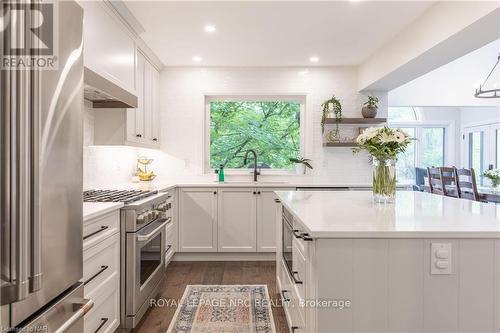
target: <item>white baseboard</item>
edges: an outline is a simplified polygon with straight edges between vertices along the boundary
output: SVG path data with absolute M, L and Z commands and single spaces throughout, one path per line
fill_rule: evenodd
M 175 253 L 172 260 L 175 261 L 275 261 L 276 253 L 271 253 Z

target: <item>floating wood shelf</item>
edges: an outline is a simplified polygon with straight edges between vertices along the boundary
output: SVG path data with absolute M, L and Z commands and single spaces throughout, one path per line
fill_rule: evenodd
M 322 146 L 327 147 L 356 147 L 357 145 L 357 143 L 355 142 L 326 142 L 322 144 L 324 145 Z
M 387 122 L 387 118 L 341 118 L 339 122 L 338 123 L 340 124 L 382 124 Z M 337 123 L 336 118 L 326 118 L 325 123 L 326 124 L 333 124 Z

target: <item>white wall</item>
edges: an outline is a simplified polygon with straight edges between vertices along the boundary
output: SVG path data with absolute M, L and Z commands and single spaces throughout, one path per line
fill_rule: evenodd
M 389 92 L 389 105 L 394 106 L 405 106 L 409 105 L 422 106 L 495 106 L 500 107 L 500 99 L 478 99 L 473 96 L 476 86 L 484 80 L 494 65 L 500 52 L 500 39 L 443 66 L 420 77 Z M 492 77 L 488 80 L 490 87 L 495 84 L 500 85 L 500 68 L 497 68 Z
M 461 126 L 463 127 L 481 125 L 493 123 L 500 122 L 500 107 L 460 107 L 460 116 Z
M 391 90 L 405 83 L 487 44 L 500 37 L 500 21 L 498 20 L 500 12 L 500 4 L 496 1 L 476 1 L 438 1 L 422 15 L 400 32 L 390 42 L 383 46 L 372 55 L 360 66 L 359 77 L 359 90 L 371 89 L 382 90 Z
M 370 182 L 370 167 L 365 156 L 352 156 L 351 150 L 346 148 L 322 148 L 322 136 L 320 127 L 321 103 L 335 94 L 342 100 L 345 117 L 359 117 L 364 96 L 356 92 L 357 82 L 356 69 L 350 67 L 330 68 L 193 68 L 167 68 L 162 71 L 161 80 L 162 137 L 162 150 L 172 156 L 183 161 L 190 174 L 199 175 L 203 173 L 203 152 L 205 117 L 205 95 L 232 94 L 252 95 L 259 94 L 306 94 L 305 127 L 305 157 L 313 159 L 314 175 L 331 181 L 346 182 Z M 386 115 L 386 94 L 381 94 L 382 99 L 380 115 Z
M 169 179 L 169 175 L 162 170 L 167 166 L 171 169 L 178 168 L 183 163 L 159 150 L 124 146 L 94 146 L 93 136 L 94 124 L 94 113 L 103 111 L 98 109 L 93 109 L 86 107 L 84 110 L 84 136 L 83 159 L 83 179 L 84 189 L 93 189 L 127 187 L 136 171 L 136 161 L 138 156 L 146 156 L 154 159 L 150 169 L 159 174 L 154 183 L 164 182 Z
M 360 110 L 366 97 L 356 92 L 356 69 L 348 67 L 336 68 L 184 68 L 167 68 L 162 71 L 160 92 L 161 100 L 161 150 L 155 150 L 121 146 L 93 146 L 93 114 L 100 111 L 86 108 L 84 129 L 84 187 L 89 188 L 115 187 L 129 182 L 136 168 L 136 158 L 142 154 L 155 159 L 151 167 L 158 175 L 154 183 L 189 180 L 213 176 L 203 174 L 203 155 L 205 107 L 205 94 L 231 94 L 235 93 L 243 95 L 268 94 L 302 94 L 306 96 L 305 124 L 305 156 L 313 160 L 314 169 L 310 177 L 305 177 L 307 181 L 320 182 L 325 181 L 343 184 L 371 184 L 371 167 L 365 154 L 354 156 L 349 148 L 324 148 L 320 126 L 321 112 L 321 103 L 335 94 L 341 99 L 345 117 L 361 117 Z M 387 93 L 376 93 L 381 98 L 379 117 L 386 117 L 387 105 Z M 294 176 L 266 176 L 264 171 L 264 177 L 292 180 Z

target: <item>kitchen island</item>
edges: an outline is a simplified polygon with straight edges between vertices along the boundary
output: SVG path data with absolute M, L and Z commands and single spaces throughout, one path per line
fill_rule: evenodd
M 500 332 L 500 206 L 441 196 L 425 193 L 404 191 L 398 192 L 394 205 L 373 204 L 371 191 L 329 192 L 306 192 L 282 191 L 276 193 L 278 202 L 277 219 L 278 248 L 277 259 L 277 283 L 283 299 L 289 325 L 299 332 Z

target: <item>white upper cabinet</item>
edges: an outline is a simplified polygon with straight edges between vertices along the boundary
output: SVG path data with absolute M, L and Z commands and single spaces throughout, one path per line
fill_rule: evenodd
M 127 112 L 127 140 L 151 147 L 158 147 L 160 142 L 159 137 L 159 122 L 160 118 L 159 111 L 159 77 L 160 75 L 158 70 L 138 48 L 137 54 L 136 85 L 137 89 L 138 105 L 137 109 L 129 109 Z
M 133 36 L 105 3 L 101 1 L 78 1 L 84 10 L 84 65 L 127 90 L 135 94 L 135 64 L 136 44 Z
M 84 62 L 87 67 L 137 96 L 138 100 L 138 108 L 124 109 L 100 109 L 95 111 L 94 145 L 128 145 L 155 148 L 160 148 L 160 112 L 159 89 L 161 63 L 156 58 L 140 38 L 135 35 L 104 1 L 79 1 L 80 5 L 84 8 Z

